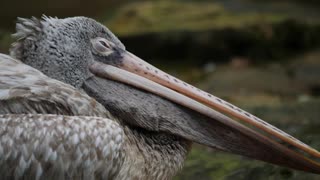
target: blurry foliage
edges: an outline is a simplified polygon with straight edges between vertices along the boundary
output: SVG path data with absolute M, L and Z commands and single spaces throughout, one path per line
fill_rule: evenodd
M 44 14 L 48 16 L 58 17 L 79 16 L 86 16 L 93 17 L 97 18 L 103 15 L 111 15 L 107 13 L 113 8 L 118 5 L 128 0 L 89 0 L 91 1 L 83 0 L 30 0 L 26 1 L 16 0 L 2 0 L 0 8 L 0 28 L 13 29 L 17 17 L 23 17 L 28 18 L 32 16 L 40 17 Z
M 98 16 L 100 13 L 99 19 L 104 20 L 106 25 L 117 34 L 129 50 L 148 60 L 152 61 L 158 59 L 188 63 L 188 64 L 203 65 L 210 61 L 219 62 L 226 62 L 235 57 L 245 57 L 251 61 L 260 63 L 269 60 L 285 60 L 291 55 L 295 55 L 303 51 L 320 46 L 320 25 L 316 22 L 309 23 L 295 17 L 286 11 L 275 11 L 269 10 L 260 12 L 252 10 L 257 4 L 246 9 L 236 11 L 224 6 L 220 1 L 184 1 L 180 0 L 136 1 L 107 1 L 95 0 L 89 3 L 82 1 L 75 3 L 73 0 L 63 3 L 59 1 L 42 1 L 34 0 L 23 6 L 11 8 L 16 0 L 2 2 L 3 11 L 0 14 L 7 14 L 1 17 L 3 27 L 9 19 L 12 26 L 14 21 L 12 18 L 16 16 L 22 16 L 27 17 L 32 15 L 39 16 L 44 12 L 48 15 L 57 15 L 61 17 L 71 15 L 78 15 Z M 8 37 L 1 35 L 0 52 L 7 52 L 6 50 L 10 41 Z M 236 6 L 240 6 L 242 2 L 248 3 L 249 1 L 225 1 L 230 2 Z M 81 11 L 83 7 L 87 7 L 85 11 Z M 8 9 L 13 11 L 7 12 Z
M 149 60 L 160 59 L 173 60 L 180 61 L 182 58 L 185 63 L 191 62 L 197 65 L 203 65 L 209 61 L 224 62 L 235 56 L 246 57 L 255 62 L 269 60 L 284 60 L 290 55 L 294 55 L 300 52 L 320 46 L 320 22 L 307 23 L 297 19 L 287 13 L 263 12 L 247 11 L 243 12 L 235 12 L 225 8 L 221 4 L 212 2 L 180 1 L 175 0 L 173 1 L 147 1 L 137 2 L 126 5 L 119 9 L 110 20 L 105 23 L 109 28 L 115 32 L 126 45 L 129 50 Z M 152 44 L 152 46 L 146 46 L 146 44 Z
M 284 20 L 284 21 L 272 24 L 259 24 L 238 28 L 231 28 L 193 31 L 176 31 L 153 33 L 149 33 L 127 36 L 119 36 L 130 51 L 140 55 L 144 58 L 150 60 L 159 59 L 174 60 L 186 62 L 191 62 L 197 65 L 202 65 L 210 61 L 219 62 L 225 62 L 236 56 L 245 57 L 254 62 L 259 62 L 269 60 L 286 60 L 288 56 L 297 54 L 316 47 L 320 46 L 320 25 L 312 25 L 298 22 L 294 20 Z M 146 46 L 150 44 L 153 46 Z
M 304 5 L 309 5 L 313 6 L 316 5 L 320 5 L 320 1 L 318 0 L 282 0 L 282 2 L 287 2 L 285 1 L 292 2 L 296 2 L 300 3 Z M 252 0 L 250 1 L 256 2 L 261 1 L 265 1 L 263 0 Z M 280 2 L 277 0 L 269 0 L 269 1 L 273 2 L 271 1 Z
M 121 36 L 153 32 L 159 32 L 181 30 L 193 31 L 200 30 L 234 28 L 246 27 L 247 26 L 259 24 L 267 24 L 280 22 L 287 18 L 284 14 L 264 13 L 244 13 L 240 14 L 225 10 L 222 6 L 216 3 L 208 2 L 193 2 L 171 1 L 149 1 L 147 2 L 136 2 L 125 6 L 118 11 L 116 13 L 112 19 L 106 23 L 108 27 Z

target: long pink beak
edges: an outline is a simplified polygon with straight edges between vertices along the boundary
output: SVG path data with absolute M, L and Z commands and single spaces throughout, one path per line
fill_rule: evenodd
M 121 64 L 117 67 L 112 66 L 99 63 L 94 64 L 91 68 L 92 71 L 100 76 L 116 80 L 151 92 L 194 110 L 211 117 L 216 116 L 216 114 L 211 112 L 210 107 L 232 117 L 234 117 L 268 134 L 273 138 L 277 138 L 288 144 L 296 147 L 297 148 L 296 152 L 301 154 L 300 150 L 314 157 L 318 158 L 320 157 L 320 153 L 316 150 L 288 134 L 253 115 L 213 95 L 203 91 L 166 73 L 153 66 L 134 55 L 129 52 L 125 52 L 121 60 Z M 189 101 L 190 98 L 196 101 Z M 190 97 L 188 99 L 184 96 Z M 320 170 L 320 166 L 318 163 L 319 168 Z

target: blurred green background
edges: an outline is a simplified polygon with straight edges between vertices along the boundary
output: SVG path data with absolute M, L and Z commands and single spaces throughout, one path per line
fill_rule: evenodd
M 110 0 L 93 0 L 89 1 L 79 0 L 57 0 L 53 1 L 35 0 L 29 1 L 5 0 L 1 2 L 0 21 L 0 52 L 7 53 L 12 41 L 10 34 L 14 32 L 15 20 L 17 16 L 24 17 L 34 16 L 39 17 L 43 14 L 60 17 L 81 15 L 95 18 L 110 28 L 123 42 L 128 50 L 148 61 L 178 77 L 216 95 L 234 103 L 292 134 L 319 150 L 320 147 L 320 0 L 289 0 L 285 1 L 269 0 L 214 0 L 210 1 L 200 0 L 168 0 L 146 1 Z M 318 176 L 271 165 L 230 154 L 219 152 L 196 144 L 188 157 L 184 168 L 174 179 L 300 179 L 320 179 Z

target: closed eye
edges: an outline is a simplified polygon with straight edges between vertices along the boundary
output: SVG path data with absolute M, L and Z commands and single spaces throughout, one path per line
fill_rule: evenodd
M 99 43 L 105 47 L 107 48 L 111 48 L 109 44 L 106 42 L 102 40 L 99 40 Z
M 109 41 L 103 38 L 99 37 L 98 38 L 92 39 L 91 42 L 94 49 L 94 50 L 100 54 L 105 55 L 109 55 L 112 51 L 112 46 L 110 42 L 107 42 Z

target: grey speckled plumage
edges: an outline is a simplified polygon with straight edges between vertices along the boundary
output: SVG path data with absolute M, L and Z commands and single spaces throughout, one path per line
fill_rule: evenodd
M 39 71 L 9 56 L 0 53 L 0 114 L 11 113 L 41 113 L 54 114 L 77 115 L 92 116 L 107 117 L 108 114 L 104 107 L 95 100 L 71 86 L 56 80 L 49 78 Z
M 0 132 L 1 136 L 0 141 L 0 169 L 1 179 L 67 179 L 71 178 L 82 179 L 109 179 L 116 176 L 119 172 L 124 160 L 123 147 L 124 139 L 124 134 L 120 126 L 104 107 L 93 99 L 69 85 L 47 77 L 37 70 L 18 61 L 6 55 L 0 54 L 0 115 Z
M 49 78 L 37 70 L 9 56 L 0 54 L 0 161 L 0 172 L 2 179 L 121 179 L 167 179 L 175 174 L 183 165 L 190 143 L 175 136 L 148 132 L 143 133 L 125 126 L 120 126 L 118 120 L 114 117 L 99 103 L 84 93 L 65 83 Z
M 108 119 L 99 117 L 77 116 L 47 115 L 31 115 L 14 115 L 0 115 L 0 131 L 1 135 L 0 144 L 0 167 L 1 179 L 97 179 L 111 179 L 117 176 L 123 163 L 124 155 L 122 150 L 124 139 L 123 131 L 118 124 Z

